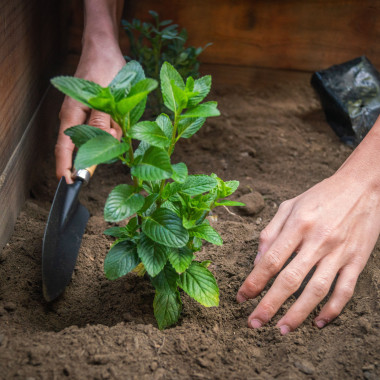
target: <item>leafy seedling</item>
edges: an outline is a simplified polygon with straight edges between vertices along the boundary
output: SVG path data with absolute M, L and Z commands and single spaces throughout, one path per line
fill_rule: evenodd
M 203 240 L 218 245 L 223 245 L 219 233 L 208 223 L 207 216 L 217 206 L 236 206 L 244 204 L 226 200 L 238 187 L 239 181 L 224 181 L 215 175 L 189 175 L 186 163 L 173 163 L 171 157 L 177 142 L 182 138 L 189 138 L 201 128 L 207 117 L 219 116 L 216 102 L 203 100 L 210 91 L 211 77 L 207 76 L 197 79 L 190 77 L 184 82 L 181 76 L 170 63 L 165 62 L 160 71 L 161 88 L 165 105 L 173 114 L 172 119 L 166 114 L 160 114 L 155 121 L 139 121 L 144 112 L 148 95 L 158 87 L 158 81 L 146 77 L 142 67 L 136 60 L 125 65 L 109 85 L 104 88 L 92 82 L 72 77 L 57 77 L 52 80 L 53 85 L 67 95 L 91 108 L 107 113 L 120 125 L 124 135 L 120 141 L 101 130 L 88 125 L 77 125 L 64 131 L 78 148 L 74 164 L 78 170 L 95 164 L 108 163 L 120 160 L 130 168 L 131 181 L 116 186 L 109 195 L 104 208 L 104 219 L 112 224 L 127 220 L 125 226 L 114 226 L 106 230 L 105 234 L 116 238 L 105 259 L 104 268 L 107 278 L 113 280 L 133 271 L 141 275 L 147 274 L 155 289 L 154 312 L 159 328 L 163 329 L 177 322 L 180 316 L 182 305 L 179 288 L 204 306 L 219 306 L 219 291 L 215 278 L 208 268 L 210 261 L 198 262 L 194 254 L 201 249 Z M 138 148 L 134 149 L 133 140 L 139 140 Z
M 172 20 L 165 20 L 161 21 L 157 12 L 153 11 L 148 12 L 153 18 L 152 22 L 142 22 L 137 19 L 133 19 L 131 23 L 123 19 L 123 26 L 129 39 L 130 45 L 130 57 L 126 57 L 127 60 L 136 60 L 141 63 L 147 76 L 155 79 L 159 82 L 160 68 L 164 62 L 169 62 L 180 74 L 183 79 L 191 76 L 198 79 L 200 62 L 198 60 L 198 56 L 211 44 L 207 44 L 203 47 L 186 46 L 188 35 L 186 29 L 179 30 L 179 26 L 172 23 Z M 164 103 L 159 86 L 154 92 L 154 96 L 153 100 L 149 102 L 154 114 L 157 115 L 164 110 Z

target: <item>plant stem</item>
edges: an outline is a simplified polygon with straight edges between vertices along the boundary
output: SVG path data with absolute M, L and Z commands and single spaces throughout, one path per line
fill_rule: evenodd
M 168 152 L 168 153 L 170 157 L 173 152 L 176 141 L 177 130 L 178 128 L 179 116 L 180 112 L 175 112 L 175 116 L 173 126 L 172 138 L 171 143 L 169 147 Z
M 175 116 L 174 120 L 172 136 L 171 143 L 169 147 L 168 152 L 168 153 L 170 157 L 173 152 L 176 141 L 177 129 L 179 118 L 179 114 L 181 113 L 177 111 L 176 113 L 175 111 Z M 160 202 L 163 190 L 165 186 L 166 180 L 162 180 L 160 185 L 160 189 L 159 193 L 160 195 L 158 202 L 158 208 L 161 204 L 161 202 Z
M 133 163 L 134 159 L 134 153 L 132 144 L 132 140 L 128 135 L 128 130 L 129 132 L 131 126 L 130 123 L 130 115 L 128 112 L 127 119 L 127 125 L 124 124 L 126 123 L 122 121 L 119 117 L 117 121 L 120 126 L 121 126 L 123 134 L 124 139 L 125 139 L 129 146 L 128 155 L 129 155 L 129 159 L 127 160 L 126 158 L 122 161 L 127 164 L 128 167 L 131 167 Z M 133 176 L 132 177 L 135 186 L 139 188 L 139 182 L 137 177 Z

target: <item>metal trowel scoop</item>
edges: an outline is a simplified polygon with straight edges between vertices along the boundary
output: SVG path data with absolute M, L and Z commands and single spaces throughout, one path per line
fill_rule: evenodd
M 79 170 L 75 176 L 75 180 L 73 184 L 68 185 L 64 177 L 62 177 L 58 185 L 50 211 L 43 239 L 42 254 L 42 267 L 43 293 L 44 297 L 47 301 L 51 301 L 58 297 L 69 283 L 73 272 L 81 243 L 82 237 L 90 215 L 87 209 L 79 203 L 78 196 L 83 185 L 87 184 L 97 166 L 94 166 L 88 169 Z

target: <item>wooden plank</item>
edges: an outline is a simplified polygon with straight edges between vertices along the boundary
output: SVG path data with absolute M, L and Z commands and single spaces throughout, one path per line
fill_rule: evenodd
M 47 91 L 49 80 L 62 58 L 65 44 L 62 38 L 64 29 L 66 12 L 66 3 L 62 0 L 14 0 L 10 1 L 0 0 L 0 153 L 0 249 L 3 247 L 13 230 L 14 223 L 28 193 L 34 167 L 38 165 L 38 160 L 46 147 L 53 142 L 49 138 L 57 125 L 57 117 L 62 97 L 55 91 Z
M 0 177 L 0 250 L 3 248 L 13 231 L 14 224 L 28 194 L 30 186 L 33 176 L 38 174 L 38 161 L 41 156 L 53 143 L 52 137 L 58 124 L 58 119 L 57 117 L 63 98 L 56 90 L 50 87 L 46 92 L 25 130 L 23 135 L 8 162 Z M 42 140 L 46 144 L 41 144 Z
M 0 5 L 0 52 L 0 138 L 0 174 L 3 170 L 24 132 L 25 128 L 36 108 L 47 86 L 48 79 L 61 56 L 60 34 L 61 26 L 61 2 L 57 0 L 52 1 L 48 0 L 15 0 L 9 1 L 1 0 Z
M 259 87 L 266 87 L 280 82 L 307 83 L 311 80 L 311 72 L 302 71 L 279 69 L 260 68 L 249 66 L 237 66 L 213 64 L 203 63 L 200 67 L 200 71 L 201 75 L 212 75 L 212 89 L 228 86 L 238 86 L 249 89 L 256 89 Z
M 380 47 L 378 43 L 380 36 L 380 2 L 369 0 L 279 0 L 275 1 L 259 0 L 191 0 L 164 1 L 144 0 L 136 1 L 126 0 L 125 15 L 127 19 L 138 18 L 144 20 L 149 20 L 148 10 L 155 10 L 165 19 L 171 19 L 189 31 L 189 43 L 195 46 L 202 46 L 209 42 L 214 43 L 201 56 L 202 62 L 211 63 L 253 66 L 259 67 L 313 71 L 346 61 L 361 55 L 366 55 L 380 70 Z

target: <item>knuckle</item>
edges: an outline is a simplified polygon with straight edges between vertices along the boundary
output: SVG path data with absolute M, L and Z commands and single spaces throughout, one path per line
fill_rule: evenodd
M 286 200 L 282 202 L 279 206 L 279 210 L 283 211 L 286 210 L 291 207 L 291 202 L 292 204 L 291 200 Z
M 100 115 L 96 115 L 92 116 L 89 122 L 89 124 L 100 129 L 107 130 L 105 129 L 109 129 L 110 125 L 109 124 L 104 116 L 105 115 L 98 114 Z
M 302 215 L 297 216 L 297 224 L 299 224 L 303 230 L 308 230 L 312 227 L 313 223 L 312 217 L 310 215 L 306 214 L 302 214 Z
M 258 284 L 258 283 L 254 277 L 250 277 L 252 278 L 247 278 L 243 285 L 241 290 L 244 294 L 249 295 L 254 295 L 258 294 L 261 290 Z
M 270 231 L 268 227 L 265 227 L 261 232 L 259 236 L 259 244 L 263 244 L 267 243 L 270 239 Z
M 276 310 L 273 304 L 272 304 L 268 302 L 265 302 L 261 304 L 258 309 L 258 316 L 259 318 L 266 322 L 275 314 Z
M 354 285 L 350 283 L 345 283 L 347 284 L 343 285 L 339 291 L 339 294 L 342 299 L 347 302 L 351 299 L 354 293 Z
M 279 256 L 279 252 L 275 250 L 271 250 L 265 254 L 262 260 L 262 264 L 263 270 L 264 270 L 270 273 L 277 273 L 281 268 L 281 261 Z
M 297 269 L 291 269 L 285 270 L 279 275 L 282 284 L 285 289 L 293 293 L 294 292 L 298 289 L 302 281 L 302 276 L 301 272 Z
M 324 277 L 319 277 L 315 282 L 311 284 L 311 291 L 314 296 L 320 299 L 324 298 L 327 294 L 329 290 L 330 286 L 328 279 Z
M 340 313 L 342 309 L 339 305 L 335 303 L 328 306 L 328 307 L 326 310 L 325 315 L 328 316 L 324 318 L 330 321 L 336 318 Z

